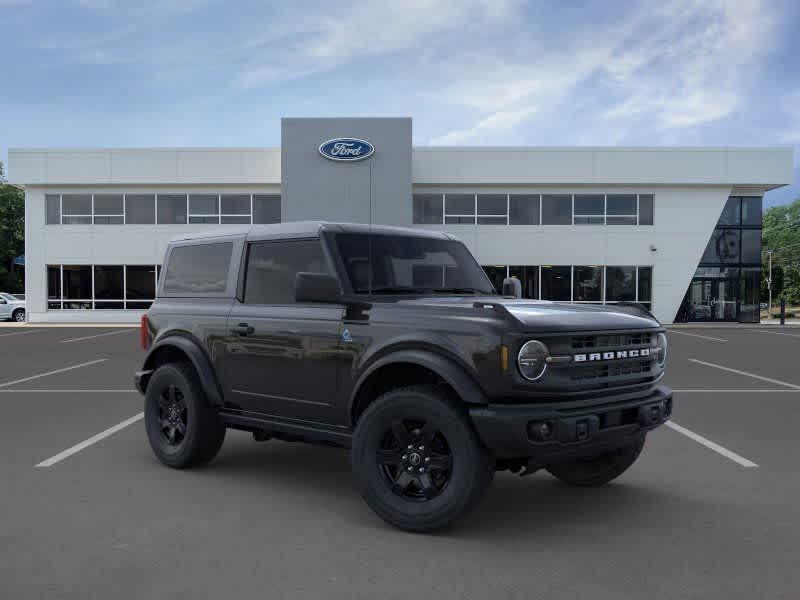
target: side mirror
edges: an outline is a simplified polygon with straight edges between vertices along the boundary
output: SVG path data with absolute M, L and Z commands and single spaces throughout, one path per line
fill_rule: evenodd
M 336 277 L 322 273 L 302 272 L 298 272 L 296 276 L 295 285 L 295 301 L 300 302 L 335 303 L 342 303 L 342 294 L 339 282 Z
M 508 277 L 503 280 L 502 289 L 502 296 L 510 296 L 516 298 L 521 298 L 522 296 L 521 282 L 516 278 Z

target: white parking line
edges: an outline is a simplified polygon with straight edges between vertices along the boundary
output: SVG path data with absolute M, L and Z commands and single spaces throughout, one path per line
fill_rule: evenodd
M 800 338 L 800 334 L 793 334 L 768 330 L 748 329 L 747 331 L 755 332 L 760 333 L 765 333 L 775 335 L 785 336 L 797 338 Z
M 37 468 L 49 467 L 90 446 L 142 419 L 145 413 L 141 412 L 71 447 L 35 465 Z
M 2 337 L 20 335 L 36 333 L 39 333 L 45 331 L 41 329 L 38 330 L 27 330 L 9 333 L 4 333 L 0 334 L 0 337 Z
M 744 467 L 751 468 L 759 467 L 757 464 L 732 451 L 727 449 L 704 437 L 694 432 L 671 421 L 667 421 L 664 425 L 680 433 L 706 447 L 716 452 L 734 462 Z
M 128 329 L 109 332 L 93 335 L 62 340 L 61 339 L 60 343 L 68 343 L 81 341 L 88 340 L 96 338 L 124 333 L 128 333 L 131 331 L 137 331 L 139 330 L 133 329 Z
M 728 342 L 728 340 L 726 339 L 709 336 L 691 333 L 680 331 L 673 329 L 667 329 L 668 333 L 675 333 L 699 338 L 706 339 L 719 342 Z
M 2 383 L 0 383 L 0 388 L 7 387 L 16 384 L 21 383 L 40 378 L 88 366 L 100 363 L 106 361 L 106 358 L 101 358 L 71 366 L 46 372 L 23 378 Z
M 696 359 L 690 358 L 689 361 L 699 364 L 711 367 L 760 380 L 791 388 L 796 390 L 800 390 L 800 385 L 797 385 L 779 380 L 773 379 L 759 375 L 734 369 L 720 365 L 703 361 Z
M 0 389 L 0 393 L 83 393 L 138 393 L 138 390 L 132 389 Z M 778 390 L 781 391 L 790 391 L 788 390 Z

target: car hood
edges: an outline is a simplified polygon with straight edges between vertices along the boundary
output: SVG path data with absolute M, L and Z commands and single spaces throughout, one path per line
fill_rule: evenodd
M 499 305 L 526 330 L 541 332 L 609 330 L 644 329 L 659 327 L 659 322 L 643 310 L 631 305 L 605 305 L 561 303 L 545 301 L 524 300 L 491 296 L 484 297 L 468 296 L 411 299 L 400 301 L 405 304 L 439 306 L 449 306 L 474 310 L 476 303 Z

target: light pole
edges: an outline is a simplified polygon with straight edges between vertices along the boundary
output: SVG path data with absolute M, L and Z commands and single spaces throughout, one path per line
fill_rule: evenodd
M 773 251 L 768 249 L 769 275 L 768 276 L 768 319 L 772 318 L 771 312 L 772 298 L 772 257 Z

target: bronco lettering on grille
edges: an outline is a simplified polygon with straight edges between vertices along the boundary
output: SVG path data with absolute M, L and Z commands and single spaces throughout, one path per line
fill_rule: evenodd
M 590 362 L 625 359 L 630 358 L 650 357 L 651 352 L 650 348 L 638 348 L 636 349 L 610 351 L 604 352 L 573 354 L 573 362 Z

